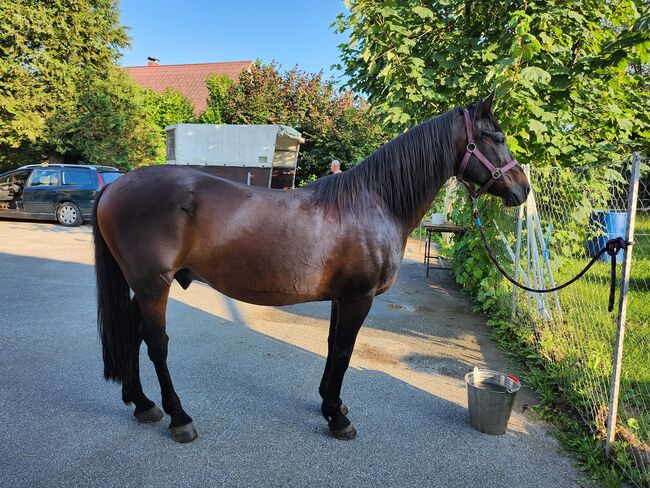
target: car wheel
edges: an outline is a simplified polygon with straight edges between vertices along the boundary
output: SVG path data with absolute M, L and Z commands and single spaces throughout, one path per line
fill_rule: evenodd
M 56 214 L 57 221 L 62 225 L 72 227 L 80 225 L 83 221 L 81 213 L 77 205 L 71 202 L 64 202 L 57 207 Z

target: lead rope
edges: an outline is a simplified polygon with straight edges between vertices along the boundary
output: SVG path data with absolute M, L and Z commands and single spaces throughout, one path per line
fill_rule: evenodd
M 615 300 L 616 278 L 616 257 L 621 249 L 627 249 L 627 247 L 634 245 L 634 242 L 627 241 L 620 237 L 608 240 L 606 244 L 602 247 L 581 272 L 569 281 L 561 285 L 546 289 L 534 289 L 518 282 L 506 272 L 498 262 L 489 245 L 480 219 L 478 208 L 476 208 L 476 202 L 474 199 L 474 208 L 473 215 L 475 223 L 480 233 L 487 252 L 491 260 L 504 277 L 514 285 L 526 291 L 537 293 L 547 293 L 557 291 L 570 285 L 576 281 L 585 274 L 598 259 L 602 255 L 606 252 L 611 256 L 611 278 L 608 308 L 609 313 L 613 310 Z

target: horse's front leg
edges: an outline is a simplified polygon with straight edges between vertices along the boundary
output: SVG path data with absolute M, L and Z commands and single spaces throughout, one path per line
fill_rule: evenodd
M 325 393 L 330 376 L 333 354 L 336 332 L 336 327 L 338 320 L 338 304 L 334 299 L 331 303 L 331 309 L 330 324 L 328 336 L 328 350 L 325 368 L 319 387 L 319 394 L 324 400 Z M 347 407 L 343 403 L 341 406 L 341 410 L 344 415 L 347 415 L 348 411 Z
M 333 436 L 339 439 L 353 439 L 356 435 L 356 431 L 346 416 L 347 410 L 343 413 L 340 395 L 343 379 L 349 364 L 358 332 L 371 307 L 374 297 L 371 295 L 358 300 L 342 299 L 338 301 L 338 314 L 334 339 L 330 354 L 330 364 L 329 377 L 325 384 L 322 407 L 322 414 L 328 421 L 329 430 Z M 334 331 L 330 330 L 330 337 Z
M 330 324 L 328 338 L 328 352 L 324 371 L 319 388 L 319 393 L 322 398 L 324 398 L 327 385 L 328 384 L 331 370 L 333 352 L 336 334 L 336 328 L 338 320 L 338 303 L 332 299 L 331 306 Z

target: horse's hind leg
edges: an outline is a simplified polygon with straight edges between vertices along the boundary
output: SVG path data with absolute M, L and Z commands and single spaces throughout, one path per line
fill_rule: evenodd
M 141 316 L 137 300 L 133 298 L 130 304 L 130 314 L 138 319 L 133 321 L 136 325 L 138 329 L 137 335 L 133 338 L 136 342 L 135 350 L 134 368 L 130 373 L 130 377 L 124 378 L 122 382 L 122 398 L 125 404 L 133 403 L 135 407 L 134 415 L 139 422 L 146 423 L 159 422 L 163 417 L 163 412 L 144 394 L 140 380 L 139 369 L 139 352 L 142 339 L 141 331 L 142 327 Z
M 339 439 L 353 439 L 356 435 L 356 431 L 342 410 L 342 403 L 340 395 L 343 379 L 351 357 L 358 332 L 370 309 L 374 296 L 369 296 L 359 300 L 339 299 L 338 308 L 338 318 L 332 354 L 329 377 L 326 383 L 322 407 L 322 414 L 328 421 L 329 430 L 333 436 Z
M 174 389 L 169 371 L 167 367 L 168 337 L 166 333 L 166 322 L 165 315 L 169 288 L 156 295 L 149 295 L 144 298 L 140 296 L 138 298 L 143 318 L 143 337 L 148 349 L 148 355 L 154 365 L 161 389 L 162 405 L 165 412 L 171 416 L 170 429 L 174 440 L 178 442 L 189 442 L 194 440 L 198 435 L 191 418 L 182 408 L 181 402 Z

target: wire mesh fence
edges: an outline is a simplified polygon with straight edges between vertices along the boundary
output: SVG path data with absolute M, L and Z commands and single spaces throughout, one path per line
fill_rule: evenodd
M 511 303 L 514 323 L 529 332 L 538 354 L 561 385 L 562 397 L 556 401 L 573 406 L 590 430 L 605 442 L 617 329 L 620 273 L 625 253 L 631 253 L 631 269 L 627 299 L 627 317 L 622 356 L 617 422 L 611 456 L 630 480 L 640 486 L 650 485 L 650 173 L 646 162 L 641 162 L 633 250 L 618 253 L 617 264 L 616 304 L 612 311 L 608 310 L 610 292 L 611 266 L 609 254 L 604 254 L 584 276 L 574 284 L 555 293 L 545 294 L 514 291 Z M 533 288 L 543 288 L 566 282 L 580 271 L 609 239 L 619 236 L 624 237 L 630 216 L 631 159 L 626 160 L 583 167 L 557 168 L 530 168 L 529 175 L 533 191 L 527 202 L 519 208 L 497 212 L 498 218 L 483 224 L 494 229 L 492 245 L 498 258 L 512 275 Z

